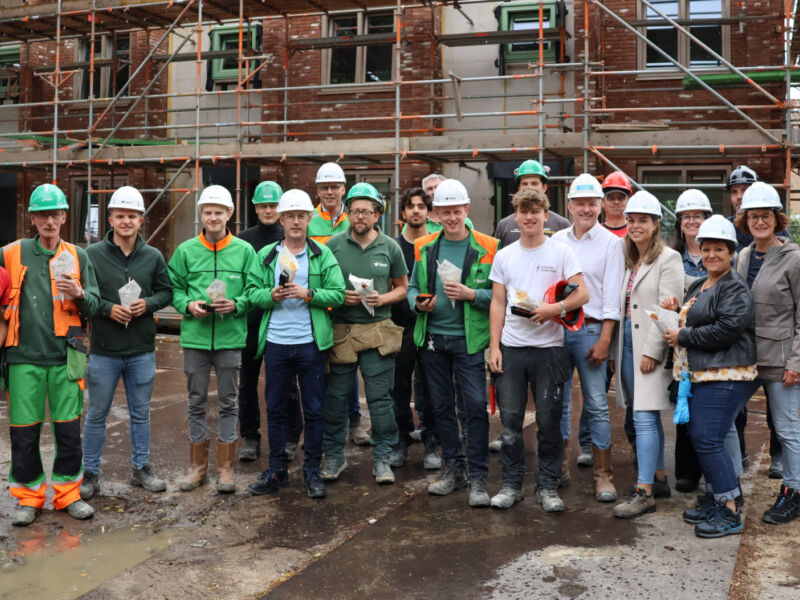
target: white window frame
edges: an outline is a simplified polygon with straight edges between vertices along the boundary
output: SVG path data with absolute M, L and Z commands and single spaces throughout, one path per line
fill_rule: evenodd
M 641 71 L 648 70 L 647 74 L 640 74 L 638 78 L 681 78 L 685 76 L 681 70 L 674 66 L 647 68 L 646 57 L 648 46 L 643 40 L 637 38 L 637 69 Z M 677 35 L 678 50 L 677 61 L 685 67 L 693 71 L 714 72 L 728 72 L 724 66 L 690 66 L 690 39 L 683 33 L 678 30 Z M 726 61 L 731 61 L 731 36 L 729 24 L 721 24 L 722 45 L 720 54 Z M 691 18 L 689 11 L 690 0 L 677 0 L 679 4 L 679 13 L 676 20 Z M 643 3 L 636 0 L 636 20 L 643 20 L 647 19 L 647 10 Z M 730 13 L 730 3 L 725 0 L 721 0 L 722 18 L 728 17 Z M 647 27 L 639 27 L 640 34 L 647 35 Z M 682 27 L 689 28 L 687 24 Z

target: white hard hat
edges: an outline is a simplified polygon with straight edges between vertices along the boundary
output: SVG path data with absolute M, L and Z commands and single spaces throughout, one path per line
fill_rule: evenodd
M 700 189 L 688 189 L 681 193 L 676 202 L 675 213 L 678 214 L 685 211 L 694 210 L 709 212 L 713 212 L 709 199 Z
M 210 204 L 223 206 L 230 209 L 234 208 L 231 194 L 225 187 L 218 185 L 212 185 L 203 189 L 197 204 L 198 207 Z
M 624 213 L 626 216 L 634 213 L 641 214 L 647 214 L 655 216 L 660 219 L 662 215 L 661 205 L 654 195 L 644 190 L 640 190 L 633 194 L 628 201 Z
M 571 200 L 578 198 L 593 198 L 602 199 L 604 195 L 600 182 L 593 176 L 587 173 L 584 173 L 577 176 L 570 185 L 568 193 L 568 199 Z
M 744 211 L 752 209 L 768 209 L 779 210 L 783 208 L 780 198 L 776 190 L 770 185 L 766 183 L 757 181 L 751 184 L 744 192 L 740 210 Z
M 278 203 L 277 212 L 279 214 L 291 211 L 304 211 L 311 212 L 315 209 L 309 196 L 305 191 L 297 189 L 290 189 L 283 193 Z
M 323 164 L 317 171 L 315 183 L 317 184 L 326 183 L 346 183 L 346 178 L 343 170 L 337 163 L 331 162 Z
M 136 188 L 129 186 L 122 186 L 113 192 L 107 208 L 110 210 L 115 208 L 132 210 L 144 213 L 145 209 L 142 195 Z
M 712 215 L 701 224 L 695 239 L 698 243 L 704 240 L 723 240 L 737 244 L 737 238 L 734 226 L 728 219 L 721 215 Z
M 434 193 L 434 197 L 432 203 L 433 206 L 448 206 L 467 205 L 471 202 L 466 188 L 461 182 L 455 179 L 447 179 L 438 185 Z

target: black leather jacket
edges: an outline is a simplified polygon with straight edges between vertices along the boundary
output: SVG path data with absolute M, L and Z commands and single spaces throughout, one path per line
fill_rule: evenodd
M 696 280 L 687 291 L 685 301 L 689 301 L 693 296 L 699 296 L 688 312 L 685 326 L 680 331 L 678 337 L 679 345 L 687 349 L 690 370 L 695 371 L 715 368 L 756 365 L 755 321 L 753 300 L 745 280 L 736 271 L 731 271 L 720 279 L 711 289 L 701 293 L 701 288 L 706 278 Z

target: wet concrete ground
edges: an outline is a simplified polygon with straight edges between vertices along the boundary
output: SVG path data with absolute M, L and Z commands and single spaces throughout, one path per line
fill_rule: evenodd
M 237 466 L 237 493 L 225 496 L 215 493 L 213 483 L 187 494 L 178 491 L 175 482 L 187 466 L 185 387 L 180 350 L 172 339 L 159 341 L 157 384 L 152 406 L 152 465 L 169 483 L 165 494 L 152 494 L 128 485 L 130 453 L 124 396 L 112 407 L 101 477 L 101 495 L 92 500 L 96 518 L 82 523 L 47 508 L 31 527 L 20 529 L 9 526 L 14 503 L 6 491 L 10 450 L 6 433 L 0 440 L 0 599 L 31 598 L 284 598 L 777 598 L 800 597 L 800 553 L 796 551 L 800 522 L 777 528 L 760 522 L 761 514 L 774 500 L 779 483 L 765 478 L 769 459 L 763 452 L 767 435 L 761 400 L 754 400 L 747 433 L 751 463 L 743 479 L 747 497 L 745 534 L 717 540 L 699 540 L 680 513 L 694 501 L 694 495 L 674 492 L 671 499 L 659 501 L 657 512 L 631 522 L 612 518 L 611 506 L 594 501 L 591 469 L 575 468 L 576 448 L 570 450 L 572 486 L 561 494 L 569 509 L 560 515 L 545 514 L 534 500 L 535 430 L 532 411 L 528 416 L 525 436 L 529 467 L 524 500 L 510 511 L 468 508 L 465 490 L 443 498 L 428 495 L 424 488 L 437 474 L 421 469 L 422 445 L 412 445 L 410 463 L 396 471 L 397 483 L 378 487 L 371 475 L 371 450 L 347 446 L 348 467 L 338 481 L 329 485 L 327 499 L 312 501 L 301 492 L 301 451 L 291 468 L 291 484 L 274 496 L 249 497 L 246 487 L 266 465 L 266 455 L 255 463 Z M 615 479 L 620 492 L 633 481 L 632 456 L 622 431 L 622 411 L 612 407 Z M 497 455 L 490 456 L 489 492 L 494 494 L 501 485 Z M 665 412 L 668 472 L 671 480 L 674 428 Z M 43 463 L 52 463 L 52 438 L 47 427 L 43 436 Z M 0 428 L 7 430 L 7 404 L 0 405 Z M 214 430 L 216 409 L 212 395 L 209 423 Z M 498 415 L 491 417 L 492 437 L 499 431 Z

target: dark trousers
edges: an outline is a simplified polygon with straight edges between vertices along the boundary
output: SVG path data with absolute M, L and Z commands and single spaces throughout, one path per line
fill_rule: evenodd
M 319 350 L 315 342 L 293 345 L 283 345 L 267 342 L 265 355 L 270 357 L 265 359 L 266 393 L 270 455 L 269 460 L 270 469 L 274 471 L 285 471 L 288 467 L 288 458 L 286 452 L 286 444 L 289 439 L 289 414 L 292 401 L 290 392 L 299 380 L 305 421 L 304 452 L 304 473 L 319 473 L 322 450 L 323 426 L 323 409 L 325 393 L 325 369 L 327 362 L 327 355 Z
M 418 409 L 422 406 L 422 418 L 424 430 L 427 435 L 435 434 L 436 429 L 434 412 L 427 389 L 424 372 L 421 364 L 418 360 L 418 351 L 413 338 L 413 326 L 404 328 L 401 351 L 395 356 L 395 372 L 393 393 L 395 418 L 397 423 L 400 441 L 411 442 L 410 434 L 414 429 L 414 420 L 411 406 L 412 384 L 414 392 L 415 404 Z
M 467 352 L 466 337 L 432 334 L 433 350 L 429 350 L 427 342 L 423 347 L 421 355 L 435 414 L 437 432 L 442 446 L 444 460 L 449 464 L 464 463 L 464 449 L 459 438 L 459 426 L 455 408 L 456 401 L 454 379 L 458 381 L 463 394 L 467 433 L 466 455 L 469 478 L 485 479 L 488 473 L 488 434 L 489 428 L 486 391 L 486 376 L 483 350 L 471 354 Z
M 523 425 L 529 385 L 533 395 L 536 411 L 538 462 L 536 477 L 537 488 L 556 489 L 560 475 L 563 447 L 560 427 L 564 400 L 564 384 L 569 376 L 571 363 L 568 351 L 562 347 L 535 348 L 531 347 L 502 347 L 503 373 L 495 375 L 495 384 L 502 425 L 500 460 L 503 470 L 503 485 L 521 489 L 526 469 L 523 440 Z
M 675 456 L 675 479 L 687 479 L 697 484 L 702 476 L 702 471 L 699 460 L 691 441 L 688 424 L 676 425 Z

